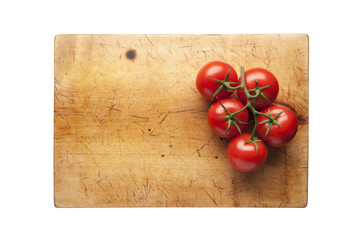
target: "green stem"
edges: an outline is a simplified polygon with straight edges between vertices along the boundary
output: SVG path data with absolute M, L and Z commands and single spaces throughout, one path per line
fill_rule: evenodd
M 242 88 L 244 87 L 240 85 L 239 86 L 235 87 L 230 86 L 230 83 L 226 83 L 227 89 L 236 90 Z
M 250 110 L 253 112 L 254 119 L 254 123 L 255 123 L 252 131 L 251 136 L 249 140 L 252 141 L 254 140 L 256 129 L 258 122 L 258 113 L 257 115 L 256 111 L 254 111 Z M 251 108 L 253 108 L 252 106 Z
M 263 113 L 256 110 L 254 111 L 259 115 L 261 115 L 269 119 L 270 121 L 272 118 L 272 117 L 268 115 Z
M 259 95 L 260 91 L 258 90 L 256 90 L 256 94 L 255 95 L 251 95 L 248 90 L 245 83 L 245 78 L 244 71 L 245 71 L 243 66 L 241 66 L 241 86 L 245 94 L 247 99 L 247 103 L 246 106 L 252 111 L 254 118 L 254 126 L 251 135 L 250 139 L 246 142 L 255 142 L 255 134 L 258 123 L 258 115 L 261 115 L 268 118 L 269 120 L 273 120 L 272 117 L 262 113 L 256 110 L 255 107 L 253 107 L 256 105 L 256 100 Z M 256 84 L 256 89 L 260 89 L 258 87 L 258 81 L 256 81 L 255 86 Z M 251 103 L 251 99 L 253 98 L 254 100 L 254 106 Z

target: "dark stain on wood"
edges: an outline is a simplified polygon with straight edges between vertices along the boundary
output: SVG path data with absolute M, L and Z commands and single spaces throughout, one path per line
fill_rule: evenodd
M 130 60 L 134 60 L 136 58 L 137 52 L 133 49 L 131 49 L 126 52 L 126 57 Z

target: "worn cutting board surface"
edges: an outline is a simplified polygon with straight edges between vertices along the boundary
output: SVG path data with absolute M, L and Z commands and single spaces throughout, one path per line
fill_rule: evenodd
M 308 173 L 308 35 L 292 35 L 57 35 L 55 40 L 54 183 L 55 206 L 62 207 L 215 207 L 305 207 L 307 203 Z M 228 141 L 214 135 L 209 128 L 206 117 L 210 103 L 196 91 L 195 78 L 199 69 L 206 63 L 217 59 L 231 64 L 239 74 L 241 64 L 247 68 L 260 67 L 270 70 L 278 79 L 280 86 L 278 102 L 288 105 L 295 111 L 299 121 L 298 135 L 284 148 L 269 148 L 269 159 L 258 171 L 251 173 L 241 173 L 233 169 L 226 159 L 226 149 Z

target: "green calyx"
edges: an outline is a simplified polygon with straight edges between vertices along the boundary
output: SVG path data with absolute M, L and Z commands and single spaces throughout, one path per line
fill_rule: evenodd
M 241 86 L 235 87 L 233 87 L 230 85 L 239 84 L 239 82 L 228 82 L 229 77 L 231 70 L 231 68 L 230 68 L 224 80 L 221 80 L 210 78 L 210 80 L 214 81 L 220 84 L 219 88 L 216 90 L 212 97 L 211 101 L 213 101 L 216 96 L 222 89 L 226 89 L 228 91 L 233 91 L 233 90 L 241 88 Z
M 284 110 L 279 113 L 273 117 L 272 116 L 270 110 L 270 108 L 268 108 L 268 113 L 267 118 L 269 118 L 261 122 L 258 123 L 261 124 L 268 124 L 267 129 L 265 134 L 265 138 L 267 136 L 273 124 L 277 125 L 278 127 L 279 125 L 279 124 L 276 120 L 282 113 L 286 111 L 287 110 Z
M 233 125 L 236 127 L 240 134 L 241 134 L 241 131 L 238 125 L 238 123 L 241 124 L 248 124 L 244 122 L 243 122 L 236 118 L 236 115 L 247 109 L 247 106 L 243 107 L 241 110 L 231 113 L 230 112 L 220 101 L 218 101 L 224 110 L 226 111 L 227 115 L 228 116 L 217 117 L 217 119 L 223 119 L 228 120 L 228 125 L 226 130 L 225 135 L 227 134 L 232 124 Z
M 256 149 L 256 153 L 258 153 L 258 147 L 257 142 L 263 142 L 261 140 L 255 137 L 251 140 L 250 138 L 248 141 L 245 142 L 249 143 L 253 143 L 254 144 Z

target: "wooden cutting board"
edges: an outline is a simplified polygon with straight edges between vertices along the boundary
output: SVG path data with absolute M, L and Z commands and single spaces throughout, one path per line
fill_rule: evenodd
M 293 35 L 57 35 L 55 39 L 54 148 L 54 190 L 55 206 L 60 207 L 252 207 L 305 207 L 307 203 L 308 177 L 308 35 L 297 34 Z M 258 171 L 251 173 L 241 173 L 233 169 L 226 159 L 226 149 L 228 141 L 214 135 L 209 128 L 206 117 L 210 102 L 202 98 L 196 89 L 195 78 L 199 70 L 206 62 L 218 60 L 232 64 L 239 74 L 241 64 L 247 68 L 260 67 L 270 70 L 278 79 L 280 86 L 278 102 L 288 105 L 295 111 L 299 121 L 298 135 L 284 148 L 269 148 L 269 159 Z

